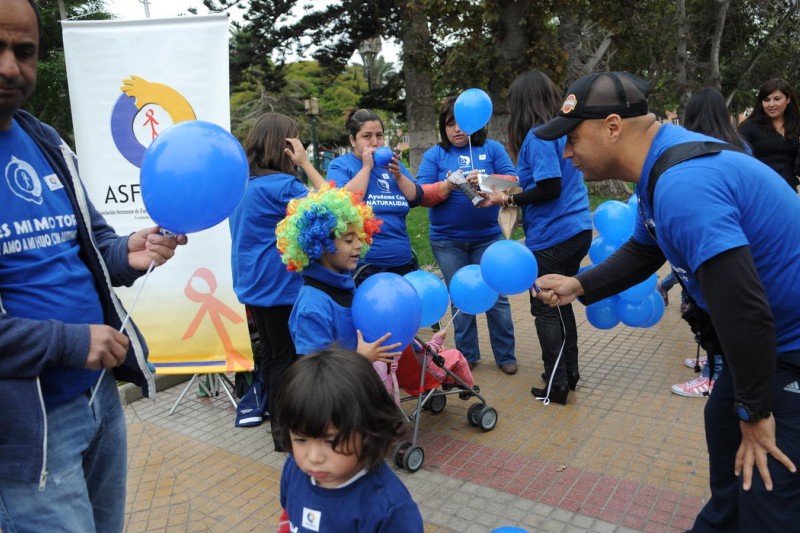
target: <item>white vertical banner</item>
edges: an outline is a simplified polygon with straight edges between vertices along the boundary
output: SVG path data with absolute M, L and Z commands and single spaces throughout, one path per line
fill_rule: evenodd
M 129 21 L 63 21 L 64 48 L 80 172 L 94 206 L 121 235 L 154 225 L 148 214 L 141 195 L 139 174 L 143 153 L 157 135 L 173 124 L 193 119 L 214 123 L 229 130 L 228 22 L 226 14 Z M 174 259 L 151 274 L 131 315 L 146 337 L 157 373 L 192 373 L 196 371 L 232 371 L 251 366 L 252 357 L 244 310 L 233 293 L 230 265 L 230 238 L 227 221 L 189 236 L 189 245 L 180 247 Z M 129 308 L 142 282 L 142 278 L 131 288 L 117 291 Z

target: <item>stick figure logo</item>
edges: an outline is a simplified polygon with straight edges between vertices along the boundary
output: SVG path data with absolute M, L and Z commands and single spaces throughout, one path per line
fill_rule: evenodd
M 149 81 L 137 76 L 133 75 L 123 81 L 122 92 L 114 106 L 111 117 L 111 129 L 112 137 L 119 152 L 134 166 L 140 167 L 143 155 L 150 142 L 157 137 L 158 133 L 170 125 L 177 123 L 196 119 L 196 114 L 186 98 L 176 90 L 166 85 Z

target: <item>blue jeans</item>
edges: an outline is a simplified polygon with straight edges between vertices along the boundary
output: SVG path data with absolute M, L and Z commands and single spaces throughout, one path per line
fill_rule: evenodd
M 572 305 L 568 304 L 557 307 L 551 307 L 531 295 L 531 313 L 535 318 L 536 330 L 540 345 L 546 378 L 549 382 L 551 372 L 556 371 L 552 381 L 554 386 L 567 385 L 566 371 L 578 372 L 577 327 Z M 581 232 L 561 243 L 548 249 L 534 251 L 538 267 L 538 276 L 549 274 L 558 274 L 573 277 L 578 271 L 582 260 L 588 252 L 593 235 L 589 229 Z M 563 344 L 563 353 L 559 361 L 558 358 Z
M 126 424 L 114 377 L 110 373 L 104 376 L 92 405 L 88 406 L 89 394 L 82 395 L 47 412 L 47 478 L 44 490 L 40 490 L 39 484 L 5 480 L 0 480 L 0 526 L 5 533 L 39 532 L 53 530 L 76 532 L 119 532 L 123 531 L 126 490 Z
M 516 363 L 514 329 L 509 301 L 506 295 L 500 295 L 495 305 L 486 312 L 491 347 L 497 365 Z M 473 264 L 479 264 L 484 251 L 501 237 L 494 240 L 475 242 L 431 240 L 430 244 L 434 255 L 449 288 L 452 276 L 462 267 Z M 469 362 L 477 362 L 481 357 L 478 341 L 477 324 L 474 315 L 459 313 L 453 321 L 456 347 Z M 451 305 L 451 312 L 455 315 L 457 309 Z
M 721 355 L 713 355 L 713 361 L 711 356 L 709 356 L 707 364 L 703 368 L 701 375 L 702 377 L 711 379 L 714 381 L 718 380 L 723 366 L 723 361 Z M 713 374 L 711 370 L 713 365 Z

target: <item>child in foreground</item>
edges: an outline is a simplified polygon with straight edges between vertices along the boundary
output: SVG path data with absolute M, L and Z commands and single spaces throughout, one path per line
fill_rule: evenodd
M 331 349 L 301 358 L 287 370 L 278 400 L 274 431 L 285 450 L 292 450 L 284 465 L 281 480 L 281 505 L 283 510 L 278 532 L 356 532 L 415 533 L 423 531 L 422 519 L 418 508 L 405 486 L 384 461 L 384 457 L 403 431 L 404 417 L 365 358 L 351 350 Z
M 288 270 L 302 273 L 303 282 L 289 319 L 289 328 L 298 356 L 315 352 L 334 346 L 354 350 L 369 360 L 389 391 L 398 396 L 395 374 L 400 343 L 381 345 L 390 337 L 389 333 L 371 343 L 365 342 L 353 323 L 351 310 L 355 285 L 350 273 L 360 258 L 369 248 L 380 221 L 374 217 L 371 207 L 360 201 L 358 196 L 348 191 L 324 185 L 318 192 L 312 192 L 307 197 L 289 202 L 286 216 L 276 227 L 277 245 Z

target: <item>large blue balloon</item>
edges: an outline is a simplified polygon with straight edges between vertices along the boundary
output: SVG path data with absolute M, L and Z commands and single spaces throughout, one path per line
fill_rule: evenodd
M 639 302 L 645 299 L 656 289 L 657 281 L 657 275 L 654 273 L 645 280 L 619 293 L 620 298 L 632 302 Z
M 593 238 L 588 254 L 592 263 L 596 265 L 601 263 L 622 246 L 623 242 L 619 241 L 607 241 L 601 234 Z
M 493 105 L 491 99 L 487 93 L 480 89 L 472 88 L 461 93 L 456 100 L 453 111 L 456 122 L 461 130 L 470 135 L 483 128 L 491 118 L 493 110 Z
M 482 277 L 480 265 L 467 265 L 456 272 L 451 279 L 449 289 L 452 302 L 462 312 L 474 315 L 481 314 L 493 307 L 499 297 L 498 293 L 489 286 Z
M 649 301 L 645 300 L 638 302 L 632 302 L 619 298 L 616 303 L 616 310 L 620 320 L 624 324 L 631 327 L 643 327 L 648 321 L 653 311 L 652 305 Z
M 408 273 L 403 277 L 411 283 L 419 296 L 422 308 L 421 313 L 420 327 L 427 327 L 439 321 L 447 310 L 449 303 L 449 296 L 447 288 L 444 282 L 437 276 L 429 272 L 422 270 L 417 270 Z
M 248 160 L 242 147 L 235 137 L 218 125 L 202 121 L 187 121 L 175 124 L 162 132 L 145 151 L 141 164 L 140 179 L 142 198 L 150 216 L 160 227 L 177 234 L 196 232 L 212 227 L 227 218 L 243 197 L 249 174 Z
M 628 204 L 615 200 L 611 200 L 602 203 L 595 210 L 593 217 L 594 226 L 603 238 L 609 241 L 625 241 L 632 235 L 634 226 L 635 216 L 635 211 Z
M 380 147 L 373 152 L 373 160 L 376 166 L 381 167 L 387 167 L 391 163 L 393 156 L 392 150 L 384 146 Z
M 354 324 L 361 332 L 366 342 L 373 342 L 387 333 L 391 333 L 391 337 L 384 344 L 392 344 L 400 341 L 402 348 L 410 343 L 420 326 L 422 306 L 419 296 L 411 283 L 400 275 L 386 272 L 373 275 L 360 284 L 356 290 L 352 304 L 352 315 Z
M 596 328 L 603 330 L 611 329 L 617 325 L 620 321 L 616 309 L 616 297 L 610 297 L 586 306 L 586 316 L 588 321 Z
M 484 251 L 480 263 L 481 274 L 489 287 L 501 294 L 517 294 L 527 291 L 533 286 L 538 274 L 538 265 L 532 252 L 520 242 L 512 240 L 501 240 L 492 244 Z

